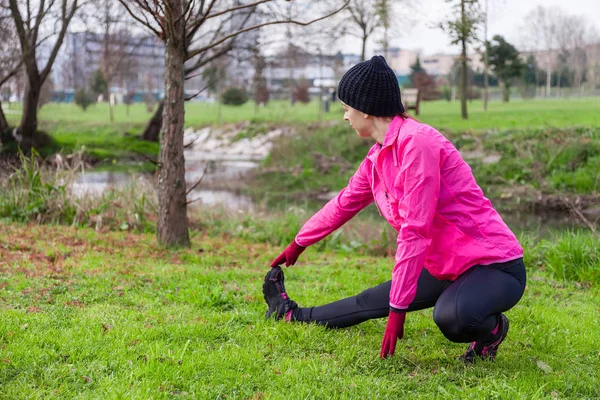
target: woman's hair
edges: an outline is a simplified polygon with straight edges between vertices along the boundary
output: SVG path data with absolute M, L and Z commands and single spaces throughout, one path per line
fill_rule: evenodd
M 404 119 L 411 119 L 416 121 L 417 122 L 421 122 L 415 118 L 407 113 L 405 110 L 404 112 L 400 113 L 399 116 Z

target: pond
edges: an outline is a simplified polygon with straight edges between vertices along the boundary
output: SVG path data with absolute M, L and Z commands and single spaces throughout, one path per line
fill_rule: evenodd
M 272 140 L 291 132 L 280 128 L 255 137 L 240 137 L 240 129 L 220 130 L 216 128 L 203 128 L 198 130 L 187 129 L 184 136 L 186 168 L 186 181 L 189 189 L 202 179 L 200 183 L 189 194 L 190 207 L 217 206 L 228 208 L 232 210 L 265 211 L 266 206 L 258 206 L 262 199 L 252 198 L 242 193 L 239 188 L 243 186 L 246 175 L 260 163 L 269 153 L 272 147 Z M 586 228 L 583 223 L 571 215 L 565 214 L 548 213 L 543 215 L 512 209 L 502 209 L 501 200 L 493 203 L 499 210 L 507 225 L 515 232 L 531 232 L 543 237 L 550 231 L 580 228 Z M 86 193 L 99 194 L 111 187 L 122 188 L 140 181 L 150 187 L 154 186 L 154 175 L 128 172 L 114 172 L 89 170 L 78 176 L 71 189 L 76 196 Z M 304 209 L 309 215 L 319 209 L 328 199 L 302 201 L 298 205 L 288 200 L 275 205 L 269 204 L 267 211 L 284 211 L 290 206 Z M 373 206 L 361 213 L 362 217 L 378 219 L 377 212 Z
M 260 199 L 254 199 L 240 192 L 235 183 L 244 177 L 247 172 L 256 167 L 257 163 L 248 161 L 210 161 L 202 163 L 198 162 L 197 167 L 186 172 L 186 179 L 189 188 L 206 172 L 202 181 L 188 196 L 188 200 L 192 202 L 189 207 L 218 206 L 233 210 L 253 211 L 259 208 Z M 537 214 L 520 210 L 499 208 L 500 213 L 507 224 L 514 232 L 530 232 L 542 237 L 546 236 L 551 230 L 560 230 L 585 228 L 584 224 L 569 214 Z M 154 176 L 150 174 L 90 170 L 80 174 L 71 187 L 72 193 L 78 196 L 85 194 L 99 194 L 111 188 L 125 188 L 139 182 L 153 186 Z M 307 210 L 309 214 L 316 211 L 326 200 L 303 201 L 295 205 Z M 377 213 L 374 208 L 366 211 L 365 215 L 370 218 L 378 218 Z M 281 211 L 294 204 L 288 200 L 277 208 Z

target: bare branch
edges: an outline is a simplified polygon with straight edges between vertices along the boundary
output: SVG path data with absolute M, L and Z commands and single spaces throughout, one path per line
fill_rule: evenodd
M 590 221 L 584 216 L 576 205 L 566 197 L 563 197 L 562 200 L 563 202 L 570 210 L 572 212 L 584 223 L 585 223 L 590 230 L 591 230 L 594 235 L 597 235 L 598 233 L 594 224 Z
M 199 90 L 198 92 L 191 96 L 185 98 L 185 101 L 188 101 L 193 99 L 206 90 L 208 86 L 205 86 L 205 87 Z
M 140 152 L 136 150 L 133 150 L 134 152 L 143 158 L 147 161 L 151 163 L 157 167 L 157 168 L 161 168 L 161 164 L 160 162 L 153 159 Z
M 40 2 L 38 14 L 36 18 L 35 24 L 33 29 L 31 33 L 30 43 L 36 43 L 37 41 L 38 34 L 41 23 L 47 14 L 53 6 L 56 0 L 51 0 L 46 9 L 44 10 L 45 1 L 41 0 Z
M 208 45 L 192 51 L 188 53 L 188 59 L 193 57 L 208 50 L 221 44 L 227 40 L 237 36 L 243 33 L 257 29 L 266 26 L 280 24 L 292 24 L 302 26 L 307 26 L 330 17 L 336 14 L 345 8 L 348 4 L 350 0 L 347 0 L 345 4 L 340 8 L 326 15 L 310 21 L 306 22 L 288 19 L 289 20 L 284 20 L 272 21 L 255 25 L 238 31 L 228 35 L 221 39 L 215 42 Z
M 273 0 L 261 0 L 253 3 L 238 6 L 229 8 L 206 16 L 206 20 L 217 17 L 225 14 L 243 9 L 254 7 L 263 3 L 270 2 Z
M 61 24 L 62 22 L 61 30 L 55 44 L 50 56 L 45 67 L 40 74 L 41 81 L 44 81 L 48 75 L 57 56 L 59 50 L 61 46 L 69 24 L 75 13 L 78 8 L 78 0 L 74 0 L 67 15 L 67 0 L 62 0 L 62 13 Z
M 142 14 L 144 17 L 145 21 L 140 18 L 134 13 L 132 11 L 128 5 L 127 4 L 127 0 L 119 0 L 119 1 L 125 8 L 130 15 L 137 21 L 147 28 L 152 31 L 155 36 L 162 39 L 163 38 L 163 34 L 154 28 L 150 22 L 148 20 L 145 14 L 143 12 Z M 151 9 L 146 11 L 151 12 Z
M 192 39 L 195 34 L 205 21 L 207 16 L 216 2 L 216 0 L 212 0 L 210 4 L 208 6 L 206 13 L 202 12 L 204 2 L 202 2 L 201 6 L 197 15 L 198 16 L 202 15 L 202 19 L 201 17 L 198 21 L 192 23 L 191 28 L 190 26 L 189 31 L 186 35 L 186 39 L 189 41 Z
M 6 76 L 2 77 L 0 77 L 0 86 L 1 86 L 18 73 L 23 63 L 23 60 L 21 60 L 18 65 L 11 70 Z
M 9 0 L 10 7 L 13 18 L 15 23 L 15 27 L 17 31 L 20 42 L 24 53 L 29 50 L 29 43 L 23 20 L 19 9 L 16 0 Z
M 187 77 L 188 74 L 200 68 L 214 60 L 224 55 L 228 52 L 232 50 L 234 42 L 233 41 L 222 49 L 213 53 L 210 57 L 206 58 L 201 58 L 192 66 L 185 69 L 186 79 L 192 79 Z
M 205 166 L 204 170 L 202 175 L 196 183 L 186 192 L 186 196 L 199 185 L 202 181 L 205 175 L 208 168 L 208 162 Z

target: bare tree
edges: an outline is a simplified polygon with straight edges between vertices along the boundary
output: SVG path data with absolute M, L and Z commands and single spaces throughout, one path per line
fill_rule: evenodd
M 80 5 L 80 0 L 41 0 L 34 2 L 27 0 L 8 0 L 9 6 L 19 40 L 28 83 L 25 94 L 23 112 L 20 127 L 22 138 L 21 145 L 25 148 L 29 148 L 34 144 L 38 123 L 37 117 L 38 103 L 42 86 L 44 82 L 48 77 L 64 38 L 68 27 L 75 13 Z M 44 64 L 38 54 L 38 45 L 52 37 L 54 42 L 50 47 L 49 55 Z M 45 30 L 49 30 L 46 35 Z
M 21 70 L 22 62 L 22 58 L 18 47 L 18 43 L 14 26 L 11 21 L 7 6 L 4 4 L 5 0 L 2 0 L 0 11 L 0 88 L 12 78 Z M 1 102 L 2 98 L 0 96 L 0 134 L 6 132 L 9 128 L 6 118 L 3 111 Z
M 591 28 L 586 47 L 586 76 L 587 86 L 593 89 L 600 83 L 600 36 L 595 28 Z
M 159 209 L 157 233 L 159 243 L 168 246 L 189 246 L 186 193 L 183 150 L 184 97 L 184 83 L 187 70 L 227 52 L 231 41 L 239 35 L 264 26 L 286 23 L 307 25 L 339 12 L 341 8 L 311 21 L 300 21 L 289 19 L 278 19 L 271 10 L 265 9 L 263 15 L 271 17 L 266 20 L 239 29 L 239 26 L 223 25 L 217 22 L 225 20 L 231 21 L 240 12 L 276 2 L 267 0 L 261 0 L 243 4 L 238 1 L 157 0 L 153 2 L 142 0 L 120 0 L 131 16 L 164 42 L 166 47 L 165 62 L 163 112 L 158 169 L 158 187 Z M 216 25 L 225 28 L 210 35 L 200 34 L 203 27 L 211 28 Z M 186 61 L 195 60 L 190 67 L 185 66 Z M 240 18 L 244 25 L 247 18 Z
M 126 10 L 118 0 L 91 0 L 84 11 L 85 24 L 94 41 L 101 45 L 99 69 L 107 83 L 107 89 L 103 96 L 109 104 L 109 113 L 110 121 L 114 121 L 113 110 L 113 103 L 110 99 L 110 89 L 116 82 L 118 77 L 125 75 L 135 66 L 135 59 L 134 54 L 138 49 L 145 37 L 141 36 L 137 37 L 133 34 L 131 27 L 133 22 Z
M 468 119 L 467 106 L 468 66 L 467 47 L 477 39 L 477 27 L 482 21 L 483 16 L 480 10 L 479 4 L 479 0 L 446 0 L 447 3 L 452 3 L 455 14 L 447 21 L 440 24 L 439 27 L 450 35 L 453 44 L 460 44 L 461 48 L 461 55 L 459 59 L 461 66 L 461 115 L 463 119 Z
M 380 42 L 383 48 L 384 52 L 384 56 L 387 60 L 388 56 L 389 42 L 389 36 L 390 32 L 393 13 L 393 2 L 390 0 L 378 0 L 375 5 L 377 14 L 383 31 L 382 38 Z
M 382 46 L 385 58 L 387 58 L 390 45 L 390 37 L 397 37 L 401 35 L 403 31 L 400 27 L 417 22 L 411 16 L 417 13 L 415 8 L 417 3 L 411 0 L 375 0 L 374 5 L 378 19 L 379 29 L 381 32 L 381 37 L 377 42 Z M 394 23 L 399 20 L 402 20 L 402 24 Z M 398 8 L 401 4 L 402 8 Z
M 484 30 L 484 34 L 483 38 L 484 48 L 483 47 L 484 54 L 483 58 L 484 64 L 484 84 L 483 107 L 484 111 L 487 111 L 488 106 L 489 94 L 489 65 L 488 40 L 488 32 L 489 10 L 489 0 L 485 0 L 484 19 L 484 24 L 483 22 Z
M 366 60 L 366 48 L 368 40 L 375 32 L 381 31 L 383 36 L 379 43 L 381 44 L 385 53 L 387 53 L 389 46 L 389 38 L 394 26 L 393 21 L 399 17 L 395 7 L 399 4 L 409 7 L 414 3 L 410 0 L 378 0 L 372 1 L 354 0 L 350 0 L 347 10 L 349 18 L 346 19 L 346 34 L 359 38 L 362 44 L 361 49 L 361 61 Z M 409 15 L 404 15 L 404 22 Z
M 360 38 L 362 42 L 361 53 L 361 61 L 366 60 L 366 47 L 368 39 L 380 25 L 380 16 L 378 13 L 377 2 L 369 2 L 361 0 L 351 0 L 347 8 L 351 18 L 348 21 L 359 28 L 359 33 L 355 33 L 351 28 L 348 32 L 349 35 Z
M 523 31 L 529 33 L 526 35 L 527 41 L 527 47 L 540 53 L 542 61 L 546 71 L 546 96 L 550 96 L 551 92 L 551 80 L 552 72 L 556 59 L 556 55 L 555 48 L 557 44 L 557 22 L 560 17 L 561 11 L 557 8 L 549 8 L 539 5 L 526 15 Z
M 587 63 L 586 46 L 588 43 L 588 38 L 593 37 L 593 27 L 589 27 L 587 19 L 583 16 L 569 15 L 563 14 L 557 15 L 556 24 L 556 36 L 557 50 L 559 54 L 559 64 L 557 74 L 558 95 L 560 95 L 561 75 L 563 67 L 568 67 L 572 72 L 571 81 L 574 87 L 581 87 L 583 79 L 583 74 Z
M 251 26 L 250 22 L 256 19 L 258 5 L 266 2 L 258 1 L 254 6 L 238 8 L 214 17 L 197 20 L 200 24 L 191 31 L 191 26 L 186 28 L 186 39 L 184 44 L 187 52 L 189 48 L 200 45 L 199 40 L 209 43 L 214 43 L 221 38 L 228 32 L 241 31 Z M 199 53 L 187 58 L 184 65 L 184 75 L 186 81 L 201 75 L 201 71 L 204 67 L 235 49 L 237 42 L 237 35 L 233 35 L 222 42 Z M 162 100 L 142 134 L 142 139 L 149 141 L 158 141 L 162 125 L 163 105 Z M 192 4 L 189 12 L 206 12 L 207 16 L 215 6 L 215 1 L 211 0 L 208 6 L 204 1 L 199 5 Z M 149 23 L 153 18 L 148 11 L 147 15 L 143 15 Z M 123 3 L 127 0 L 118 0 Z M 158 31 L 152 30 L 155 35 Z M 195 9 L 200 6 L 200 10 Z

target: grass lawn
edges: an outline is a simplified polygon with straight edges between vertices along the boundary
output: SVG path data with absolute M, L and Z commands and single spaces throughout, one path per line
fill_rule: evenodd
M 115 119 L 113 123 L 108 122 L 108 104 L 97 104 L 83 111 L 73 104 L 50 103 L 42 107 L 39 115 L 40 129 L 49 133 L 55 141 L 54 147 L 40 151 L 45 155 L 60 150 L 69 153 L 85 146 L 87 154 L 100 161 L 106 166 L 124 159 L 146 161 L 143 155 L 154 159 L 158 153 L 158 144 L 141 141 L 137 138 L 152 115 L 143 103 L 131 105 L 128 113 L 125 105 L 116 106 L 114 111 Z M 418 118 L 444 132 L 455 133 L 471 132 L 475 133 L 520 130 L 573 127 L 582 126 L 589 127 L 600 126 L 600 100 L 596 98 L 587 99 L 515 100 L 509 103 L 490 102 L 488 112 L 483 112 L 481 101 L 469 102 L 469 120 L 460 119 L 460 103 L 441 101 L 422 103 L 422 113 Z M 316 100 L 306 105 L 298 104 L 292 108 L 287 101 L 271 101 L 266 108 L 257 108 L 250 102 L 238 107 L 196 102 L 186 103 L 186 126 L 197 127 L 247 121 L 288 125 L 299 124 L 306 128 L 308 124 L 321 120 L 343 121 L 342 107 L 337 103 L 332 104 L 331 113 L 319 114 L 319 104 Z M 18 124 L 20 115 L 20 105 L 2 103 L 10 124 Z M 147 162 L 137 169 L 153 170 L 153 166 Z
M 2 223 L 0 232 L 0 398 L 12 399 L 231 398 L 263 399 L 348 398 L 478 398 L 598 398 L 600 394 L 600 317 L 597 286 L 553 281 L 544 271 L 530 271 L 528 286 L 522 301 L 508 313 L 512 328 L 496 362 L 465 366 L 455 360 L 466 345 L 447 342 L 433 323 L 430 309 L 408 315 L 405 339 L 398 344 L 396 357 L 381 361 L 378 356 L 385 318 L 342 330 L 264 320 L 265 305 L 261 293 L 262 280 L 271 259 L 282 249 L 224 236 L 195 235 L 190 250 L 163 250 L 156 247 L 154 236 L 126 233 L 97 233 L 91 229 Z M 345 297 L 388 279 L 391 267 L 390 259 L 307 250 L 297 266 L 286 270 L 286 284 L 292 298 L 302 305 L 315 305 Z
M 469 119 L 465 121 L 460 118 L 460 103 L 443 101 L 423 102 L 419 119 L 439 129 L 452 131 L 541 128 L 553 127 L 600 126 L 600 99 L 596 98 L 572 99 L 528 100 L 514 100 L 509 103 L 490 102 L 488 111 L 484 113 L 481 101 L 468 102 Z M 333 104 L 330 112 L 326 114 L 319 114 L 319 104 L 316 100 L 306 105 L 297 104 L 292 108 L 287 101 L 272 101 L 264 108 L 255 108 L 254 103 L 249 102 L 240 107 L 222 106 L 215 104 L 196 102 L 186 103 L 186 126 L 198 127 L 214 124 L 245 121 L 270 122 L 281 124 L 306 123 L 322 120 L 343 120 L 342 107 L 337 103 Z M 151 116 L 144 104 L 133 104 L 127 116 L 126 105 L 115 106 L 115 123 L 109 123 L 108 105 L 103 103 L 94 105 L 85 112 L 73 104 L 48 104 L 41 108 L 39 119 L 43 128 L 50 126 L 49 133 L 59 132 L 66 125 L 70 125 L 81 133 L 92 133 L 96 126 L 115 126 L 118 133 L 128 130 L 139 131 Z M 11 105 L 14 113 L 7 116 L 12 123 L 18 123 L 18 105 Z M 2 105 L 7 110 L 7 104 Z

